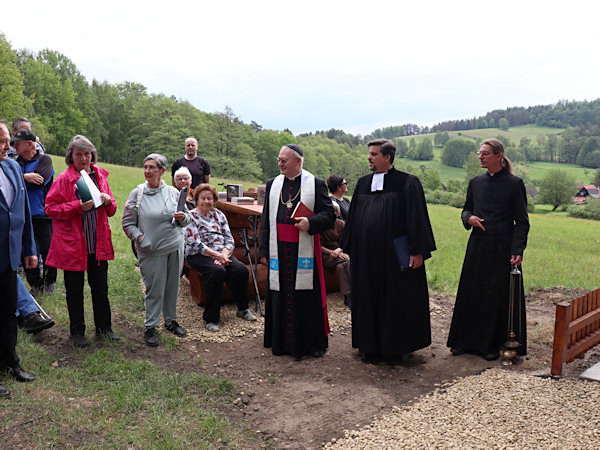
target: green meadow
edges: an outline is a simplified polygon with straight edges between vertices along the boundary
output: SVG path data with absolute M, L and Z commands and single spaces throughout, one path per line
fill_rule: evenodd
M 512 127 L 506 130 L 498 128 L 488 128 L 459 131 L 448 131 L 450 139 L 462 138 L 463 139 L 473 139 L 479 142 L 485 139 L 492 138 L 501 135 L 518 144 L 522 137 L 528 137 L 535 143 L 538 136 L 545 136 L 548 134 L 559 134 L 565 129 L 561 128 L 544 127 L 533 125 L 522 125 L 524 126 Z M 413 137 L 417 143 L 428 137 L 433 141 L 436 133 L 429 133 L 415 136 L 404 136 L 398 139 L 404 140 L 408 143 Z
M 518 145 L 522 137 L 529 137 L 534 144 L 539 136 L 545 136 L 549 134 L 559 134 L 564 130 L 560 128 L 541 127 L 533 125 L 525 125 L 504 130 L 495 128 L 448 132 L 451 139 L 472 139 L 478 143 L 486 139 L 502 135 Z M 594 175 L 594 170 L 585 168 L 579 165 L 547 162 L 528 162 L 526 165 L 533 180 L 541 180 L 549 169 L 560 169 L 565 171 L 577 181 L 586 184 L 590 183 Z M 441 159 L 442 148 L 433 146 L 434 159 L 430 161 L 419 161 L 403 158 L 397 158 L 416 169 L 421 166 L 436 170 L 444 183 L 452 180 L 464 180 L 466 171 L 462 168 L 450 167 L 442 164 Z M 398 138 L 407 142 L 414 138 L 417 144 L 426 138 L 434 140 L 435 132 L 416 136 L 406 136 Z
M 55 295 L 40 298 L 42 305 L 55 320 L 53 343 L 47 342 L 48 331 L 34 337 L 20 332 L 18 350 L 24 368 L 39 377 L 34 383 L 17 383 L 5 376 L 0 381 L 13 392 L 11 400 L 0 399 L 5 446 L 25 448 L 55 447 L 166 448 L 257 447 L 266 443 L 256 440 L 256 434 L 237 420 L 233 421 L 223 412 L 225 405 L 231 405 L 238 394 L 232 381 L 208 375 L 212 368 L 203 366 L 200 358 L 197 362 L 201 368 L 198 373 L 183 365 L 174 370 L 145 359 L 139 346 L 142 341 L 144 309 L 140 280 L 128 240 L 122 232 L 120 223 L 123 206 L 129 192 L 144 179 L 142 169 L 102 164 L 110 173 L 109 182 L 119 207 L 117 214 L 110 220 L 116 256 L 109 264 L 109 294 L 112 310 L 119 317 L 114 330 L 120 334 L 126 325 L 140 335 L 136 342 L 130 337 L 117 344 L 94 344 L 86 349 L 58 350 L 68 344 L 68 320 L 61 272 Z M 596 267 L 600 266 L 600 223 L 563 217 L 548 212 L 531 215 L 531 231 L 523 265 L 525 289 L 561 286 L 594 289 L 598 287 Z M 438 248 L 426 264 L 431 293 L 455 295 L 469 233 L 462 227 L 459 209 L 431 204 L 429 210 Z M 175 361 L 182 361 L 186 358 L 176 351 L 178 343 L 174 337 L 161 333 L 161 350 Z M 89 333 L 93 333 L 93 322 L 89 292 L 86 286 L 86 321 Z M 58 174 L 66 168 L 63 158 L 52 157 Z M 210 182 L 215 185 L 226 180 L 214 178 Z M 170 173 L 166 173 L 165 181 L 170 182 Z

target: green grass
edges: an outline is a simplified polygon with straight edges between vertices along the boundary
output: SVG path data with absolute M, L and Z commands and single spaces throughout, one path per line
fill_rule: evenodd
M 600 254 L 597 250 L 600 246 L 600 222 L 563 217 L 558 213 L 547 214 L 530 214 L 531 227 L 528 244 L 523 261 L 524 283 L 527 292 L 533 288 L 547 288 L 559 286 L 592 290 L 600 287 L 595 268 L 600 265 Z M 432 257 L 427 263 L 428 280 L 432 291 L 455 295 L 457 287 L 469 233 L 463 227 L 460 218 L 460 209 L 437 205 L 428 205 L 429 211 L 438 250 L 434 252 Z
M 534 125 L 523 125 L 525 126 L 511 127 L 507 130 L 502 130 L 499 128 L 489 128 L 472 130 L 458 131 L 452 131 L 448 132 L 451 139 L 461 138 L 464 139 L 473 139 L 480 143 L 483 140 L 501 135 L 518 144 L 522 137 L 529 137 L 535 144 L 537 141 L 537 137 L 541 135 L 545 136 L 548 134 L 559 134 L 565 129 L 561 128 L 541 127 Z M 409 142 L 413 137 L 417 143 L 426 138 L 428 138 L 433 141 L 436 133 L 430 133 L 416 136 L 404 136 L 399 139 Z
M 231 401 L 235 386 L 226 380 L 194 373 L 176 373 L 164 370 L 147 361 L 123 358 L 118 345 L 90 352 L 86 350 L 80 351 L 81 361 L 75 364 L 71 361 L 53 361 L 53 355 L 34 349 L 39 347 L 26 338 L 19 348 L 21 354 L 27 357 L 27 367 L 39 376 L 37 382 L 26 384 L 7 383 L 12 392 L 12 399 L 2 410 L 4 433 L 10 434 L 20 430 L 21 424 L 27 424 L 25 434 L 33 439 L 21 445 L 41 448 L 74 446 L 111 448 L 207 448 L 219 442 L 223 445 L 241 433 L 219 411 L 218 403 Z

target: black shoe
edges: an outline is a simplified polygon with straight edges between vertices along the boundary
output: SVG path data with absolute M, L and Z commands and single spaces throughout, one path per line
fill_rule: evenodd
M 21 382 L 28 382 L 33 381 L 37 378 L 27 373 L 18 365 L 17 366 L 11 367 L 6 368 L 6 372 L 18 381 Z
M 351 309 L 351 295 L 349 294 L 345 294 L 344 297 L 344 305 Z
M 156 331 L 156 327 L 146 327 L 144 334 L 144 338 L 147 345 L 153 347 L 155 347 L 159 345 L 159 337 Z
M 10 397 L 10 391 L 4 387 L 5 386 L 0 385 L 0 396 L 6 397 Z
M 373 354 L 361 354 L 360 356 L 363 362 L 370 364 L 378 364 L 380 363 L 380 359 L 379 355 Z
M 488 361 L 493 361 L 499 358 L 499 351 L 497 350 L 492 350 L 484 355 L 483 358 Z
M 71 340 L 73 345 L 76 347 L 80 348 L 84 348 L 90 345 L 90 342 L 86 339 L 84 335 L 78 335 L 71 335 Z
M 54 284 L 50 283 L 44 285 L 44 291 L 46 295 L 53 295 L 55 292 L 55 288 Z
M 451 347 L 450 351 L 452 354 L 456 356 L 461 355 L 465 353 L 464 349 L 460 347 Z
M 45 329 L 51 328 L 56 323 L 51 319 L 44 319 L 38 310 L 27 315 L 23 320 L 22 329 L 28 333 L 32 334 L 36 334 Z
M 187 335 L 187 334 L 186 330 L 177 323 L 177 321 L 173 320 L 169 325 L 165 325 L 166 329 L 174 334 L 179 337 L 183 337 Z
M 323 356 L 325 352 L 324 350 L 315 350 L 310 353 L 310 355 L 313 357 L 318 358 Z
M 104 330 L 102 331 L 96 330 L 96 336 L 100 339 L 102 339 L 107 341 L 116 342 L 121 340 L 122 339 L 111 330 L 110 329 L 108 330 Z

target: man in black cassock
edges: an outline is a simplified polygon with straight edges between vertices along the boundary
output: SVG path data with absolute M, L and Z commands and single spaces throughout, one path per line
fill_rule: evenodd
M 466 352 L 482 355 L 487 361 L 499 358 L 499 348 L 507 341 L 510 280 L 510 272 L 513 265 L 520 267 L 529 229 L 525 186 L 522 180 L 512 174 L 510 160 L 504 156 L 504 145 L 497 139 L 490 139 L 483 142 L 478 153 L 481 164 L 487 171 L 471 179 L 468 186 L 466 200 L 462 215 L 463 226 L 468 230 L 472 228 L 462 269 L 448 341 L 452 353 L 456 356 Z M 521 302 L 515 305 L 512 328 L 516 335 L 516 341 L 521 344 L 517 351 L 521 355 L 526 355 L 526 325 L 524 293 L 522 283 L 520 287 Z
M 277 160 L 281 175 L 267 181 L 265 203 L 261 219 L 259 255 L 262 263 L 269 266 L 266 295 L 264 347 L 271 347 L 274 355 L 288 354 L 300 359 L 303 355 L 322 356 L 328 345 L 327 336 L 329 332 L 325 287 L 319 238 L 318 234 L 334 226 L 335 215 L 325 182 L 302 169 L 302 150 L 298 145 L 290 144 L 282 147 Z M 300 201 L 315 213 L 309 217 L 301 215 L 299 220 L 292 219 L 292 213 Z
M 354 191 L 341 247 L 350 255 L 352 295 L 352 345 L 367 362 L 382 360 L 400 362 L 406 354 L 430 345 L 431 341 L 429 299 L 424 260 L 436 248 L 421 184 L 417 177 L 397 170 L 392 166 L 396 148 L 394 143 L 383 138 L 368 142 L 369 153 L 368 157 L 369 167 L 374 173 L 359 179 Z M 393 241 L 403 236 L 408 236 L 409 267 L 401 271 Z

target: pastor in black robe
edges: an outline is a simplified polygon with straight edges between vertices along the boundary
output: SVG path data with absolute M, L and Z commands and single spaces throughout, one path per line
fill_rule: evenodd
M 268 283 L 266 293 L 264 346 L 272 349 L 272 353 L 276 355 L 288 354 L 298 358 L 306 354 L 325 351 L 328 345 L 328 340 L 325 331 L 325 322 L 326 312 L 322 304 L 321 292 L 317 269 L 316 258 L 313 273 L 313 290 L 295 290 L 298 243 L 277 241 L 279 259 L 280 291 L 271 290 Z M 314 235 L 333 227 L 335 214 L 324 180 L 315 177 L 315 197 L 314 216 L 308 218 L 310 225 L 309 234 Z M 292 180 L 285 177 L 282 188 L 283 198 L 294 198 L 293 207 L 289 209 L 279 201 L 277 214 L 277 223 L 292 224 L 297 223 L 289 217 L 300 199 L 300 195 L 296 196 L 300 188 L 301 174 Z M 264 207 L 261 219 L 260 234 L 259 256 L 269 259 L 269 200 L 273 178 L 267 183 Z M 319 247 L 316 256 L 321 257 Z
M 359 179 L 353 195 L 342 243 L 343 250 L 350 255 L 352 294 L 352 346 L 362 354 L 392 360 L 431 344 L 429 298 L 425 266 L 401 271 L 393 245 L 393 239 L 408 234 L 409 242 L 409 253 L 413 255 L 425 255 L 436 249 L 421 183 L 417 177 L 392 168 L 384 175 L 383 191 L 371 192 L 372 174 Z
M 463 225 L 468 231 L 471 227 L 466 221 L 473 215 L 485 219 L 482 224 L 486 231 L 476 227 L 471 232 L 462 269 L 447 346 L 483 355 L 497 351 L 507 341 L 509 295 L 510 287 L 511 255 L 523 255 L 527 242 L 529 227 L 526 193 L 523 181 L 503 169 L 492 176 L 486 172 L 471 179 L 468 186 L 466 201 L 462 214 Z M 514 311 L 513 329 L 516 334 L 516 339 L 521 345 L 517 352 L 522 355 L 526 354 L 526 323 L 524 293 L 522 283 L 520 308 Z

